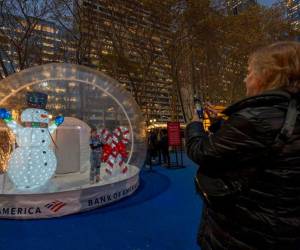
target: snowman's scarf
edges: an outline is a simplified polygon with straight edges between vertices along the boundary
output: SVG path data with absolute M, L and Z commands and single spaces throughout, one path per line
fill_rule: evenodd
M 38 122 L 22 122 L 22 126 L 24 127 L 39 128 L 46 128 L 48 127 L 48 123 Z

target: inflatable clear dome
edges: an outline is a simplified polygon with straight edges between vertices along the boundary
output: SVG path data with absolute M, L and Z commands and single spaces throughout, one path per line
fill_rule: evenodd
M 146 153 L 145 142 L 145 125 L 139 108 L 131 95 L 118 82 L 102 73 L 84 66 L 58 63 L 54 63 L 31 68 L 12 75 L 0 82 L 0 132 L 8 138 L 0 145 L 1 161 L 1 172 L 6 172 L 7 178 L 1 176 L 0 181 L 2 192 L 13 193 L 17 192 L 26 193 L 47 193 L 78 189 L 95 185 L 100 186 L 128 179 L 138 173 L 144 162 Z

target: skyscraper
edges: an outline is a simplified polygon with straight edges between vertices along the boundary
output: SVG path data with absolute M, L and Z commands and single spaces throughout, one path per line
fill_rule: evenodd
M 2 64 L 0 70 L 2 78 L 6 75 L 22 69 L 26 66 L 32 66 L 49 62 L 57 61 L 59 50 L 58 50 L 62 37 L 59 27 L 52 22 L 36 18 L 28 17 L 29 21 L 17 16 L 9 15 L 1 17 L 2 25 L 0 28 L 0 55 Z M 31 29 L 27 27 L 29 22 L 33 23 Z M 22 61 L 23 65 L 20 65 Z
M 119 1 L 97 0 L 79 0 L 74 2 L 72 15 L 60 15 L 70 23 L 64 26 L 54 19 L 53 23 L 40 20 L 36 25 L 30 42 L 35 41 L 38 45 L 29 53 L 40 51 L 39 56 L 29 62 L 26 67 L 49 62 L 67 62 L 83 64 L 97 69 L 118 80 L 135 98 L 144 114 L 147 121 L 154 120 L 163 123 L 172 119 L 183 119 L 180 103 L 176 88 L 173 83 L 172 70 L 166 51 L 170 40 L 170 26 L 165 21 L 155 17 L 145 4 L 137 0 Z M 13 50 L 6 41 L 0 51 L 2 58 L 10 55 L 14 68 L 18 70 L 17 52 Z M 76 94 L 69 97 L 73 106 L 79 102 Z M 68 41 L 69 37 L 75 37 L 79 40 Z M 158 3 L 157 10 L 165 3 Z M 4 26 L 0 29 L 15 30 Z M 23 36 L 23 30 L 15 35 Z M 74 33 L 68 35 L 68 29 Z M 58 103 L 55 108 L 60 109 Z M 11 63 L 7 59 L 7 64 Z
M 226 0 L 228 14 L 238 15 L 238 14 L 246 9 L 250 6 L 257 3 L 257 0 Z
M 91 48 L 88 57 L 90 64 L 95 65 L 101 70 L 115 78 L 129 90 L 135 98 L 145 116 L 146 120 L 155 120 L 163 123 L 174 118 L 174 112 L 177 112 L 176 116 L 179 121 L 183 119 L 176 89 L 173 83 L 171 66 L 168 58 L 166 54 L 166 49 L 170 41 L 170 36 L 171 28 L 167 22 L 159 18 L 141 1 L 136 0 L 120 1 L 96 0 L 97 1 L 83 0 L 80 10 L 84 17 L 85 22 L 83 26 L 86 33 L 91 35 Z M 159 6 L 150 6 L 150 8 L 158 8 L 165 3 L 157 3 Z M 91 26 L 94 30 L 91 33 Z
M 300 19 L 300 0 L 288 0 L 286 1 L 287 5 L 287 13 L 288 17 L 292 22 L 293 26 L 297 29 L 299 29 Z

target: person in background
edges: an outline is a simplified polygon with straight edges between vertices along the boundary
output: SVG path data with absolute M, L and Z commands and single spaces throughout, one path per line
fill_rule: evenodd
M 162 129 L 164 130 L 161 130 L 161 134 L 160 147 L 162 153 L 163 159 L 163 166 L 170 167 L 170 160 L 169 149 L 168 138 L 168 134 L 166 129 Z
M 146 163 L 150 166 L 150 170 L 152 170 L 153 162 L 154 162 L 157 155 L 157 136 L 154 130 L 151 130 L 148 137 L 147 142 L 147 159 Z
M 213 133 L 208 134 L 204 131 L 202 120 L 195 114 L 194 121 L 186 126 L 186 146 L 188 156 L 200 166 L 195 179 L 196 187 L 204 202 L 203 214 L 197 241 L 203 250 L 300 250 L 300 118 L 299 114 L 300 110 L 300 43 L 291 41 L 275 43 L 260 49 L 249 57 L 248 74 L 245 80 L 248 97 L 227 108 L 222 112 L 229 118 Z
M 93 127 L 92 129 L 91 127 L 90 143 L 89 141 L 91 151 L 90 156 L 90 162 L 91 166 L 90 173 L 90 183 L 92 184 L 100 181 L 100 171 L 101 161 L 102 145 L 99 135 L 97 133 L 97 129 Z
M 162 163 L 162 156 L 161 143 L 162 131 L 163 130 L 159 129 L 157 131 L 157 143 L 156 147 L 158 159 L 158 164 L 161 165 Z

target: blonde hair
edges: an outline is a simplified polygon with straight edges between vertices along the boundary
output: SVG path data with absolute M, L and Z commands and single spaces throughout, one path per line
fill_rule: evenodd
M 300 91 L 300 43 L 295 41 L 287 41 L 283 42 L 278 42 L 262 48 L 258 50 L 251 55 L 249 59 L 249 65 L 251 65 L 254 71 L 262 80 L 261 87 L 262 91 L 275 89 L 282 88 L 288 90 L 292 92 L 296 92 Z

